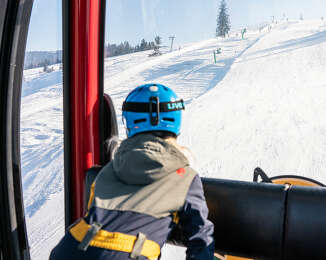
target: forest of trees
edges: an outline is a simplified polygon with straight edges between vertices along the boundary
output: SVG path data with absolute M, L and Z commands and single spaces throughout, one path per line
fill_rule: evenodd
M 105 56 L 108 57 L 116 56 L 131 53 L 149 50 L 154 50 L 160 47 L 159 44 L 157 44 L 157 37 L 159 37 L 159 39 L 161 39 L 159 36 L 156 36 L 155 41 L 148 42 L 144 39 L 141 40 L 140 44 L 139 44 L 135 46 L 130 45 L 128 41 L 121 42 L 120 44 L 108 44 L 105 48 Z
M 60 50 L 56 51 L 26 51 L 25 56 L 24 69 L 30 69 L 40 67 L 47 67 L 48 65 L 57 64 L 62 62 L 62 52 L 63 51 Z
M 131 53 L 149 50 L 153 50 L 153 52 L 150 56 L 160 55 L 161 36 L 156 36 L 154 41 L 148 42 L 143 38 L 139 44 L 135 46 L 130 45 L 128 41 L 124 41 L 123 43 L 118 44 L 109 44 L 105 46 L 105 57 L 109 57 L 121 55 Z M 39 67 L 43 67 L 43 71 L 49 72 L 49 65 L 57 64 L 58 63 L 62 63 L 62 50 L 52 52 L 44 51 L 30 51 L 26 52 L 25 56 L 25 60 L 24 69 L 30 69 Z

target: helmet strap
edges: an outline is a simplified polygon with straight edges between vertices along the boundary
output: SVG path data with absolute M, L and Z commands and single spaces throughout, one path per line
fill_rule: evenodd
M 149 99 L 149 107 L 150 121 L 151 125 L 153 125 L 154 126 L 159 124 L 159 119 L 160 107 L 159 98 L 155 96 L 151 96 Z M 153 111 L 153 107 L 154 109 L 155 111 Z M 154 103 L 154 107 L 153 105 Z

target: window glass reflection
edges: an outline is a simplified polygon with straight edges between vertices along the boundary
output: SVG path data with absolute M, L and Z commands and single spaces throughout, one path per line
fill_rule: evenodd
M 21 103 L 20 142 L 23 190 L 27 228 L 32 259 L 39 260 L 47 259 L 50 251 L 64 233 L 63 154 L 63 119 L 62 74 L 62 32 L 61 25 L 62 15 L 61 1 L 51 1 L 35 0 L 33 6 L 26 48 Z

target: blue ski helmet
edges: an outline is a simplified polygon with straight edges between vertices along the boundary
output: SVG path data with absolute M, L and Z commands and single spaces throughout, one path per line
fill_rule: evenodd
M 122 116 L 126 127 L 128 138 L 142 132 L 157 131 L 166 131 L 178 135 L 180 134 L 181 120 L 181 114 L 184 109 L 184 104 L 183 100 L 178 98 L 174 91 L 164 85 L 158 84 L 145 84 L 147 85 L 142 85 L 134 89 L 127 97 L 123 104 L 122 110 L 123 110 Z

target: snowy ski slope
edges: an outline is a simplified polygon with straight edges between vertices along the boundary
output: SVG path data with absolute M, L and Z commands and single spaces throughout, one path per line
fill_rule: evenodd
M 296 174 L 313 178 L 326 184 L 325 163 L 323 156 L 326 152 L 326 86 L 326 26 L 321 20 L 284 22 L 273 26 L 271 31 L 248 30 L 245 41 L 234 35 L 224 40 L 213 39 L 188 45 L 179 50 L 156 57 L 147 58 L 148 52 L 138 53 L 110 58 L 105 62 L 105 92 L 111 95 L 114 101 L 120 124 L 121 138 L 125 137 L 121 120 L 121 104 L 128 92 L 139 84 L 156 82 L 172 87 L 187 103 L 180 142 L 191 149 L 195 159 L 194 166 L 202 176 L 243 180 L 251 181 L 254 167 L 259 166 L 271 175 Z M 47 259 L 49 252 L 64 233 L 63 198 L 63 132 L 62 109 L 62 73 L 59 66 L 54 66 L 54 71 L 46 74 L 39 69 L 25 71 L 22 97 L 21 146 L 24 196 L 31 251 L 33 260 Z M 163 260 L 184 259 L 184 249 L 167 246 L 163 249 Z M 218 55 L 218 62 L 214 64 L 213 49 L 222 48 L 222 53 Z

